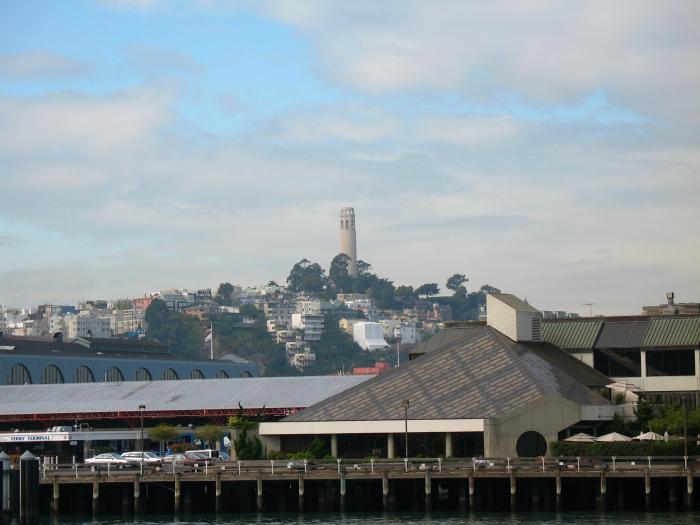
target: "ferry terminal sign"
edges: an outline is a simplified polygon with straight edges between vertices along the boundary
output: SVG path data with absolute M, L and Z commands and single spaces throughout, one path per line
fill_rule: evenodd
M 4 434 L 0 434 L 0 442 L 12 442 L 16 443 L 29 442 L 60 441 L 66 441 L 70 440 L 70 433 L 33 433 L 29 434 L 13 433 L 6 433 Z

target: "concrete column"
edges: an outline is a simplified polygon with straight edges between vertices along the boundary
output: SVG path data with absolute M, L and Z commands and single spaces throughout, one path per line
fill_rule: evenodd
M 100 484 L 98 479 L 94 479 L 92 483 L 92 506 L 93 514 L 97 514 L 99 511 L 99 502 L 100 488 Z
M 695 376 L 696 378 L 700 378 L 700 350 L 696 350 L 694 351 L 695 371 Z
M 221 474 L 217 473 L 215 476 L 215 506 L 216 512 L 220 512 L 222 507 L 222 487 Z
M 305 482 L 303 474 L 299 474 L 298 479 L 298 503 L 299 511 L 302 512 L 304 511 L 304 502 Z
M 345 513 L 346 503 L 346 474 L 344 470 L 340 474 L 340 511 Z
M 600 472 L 599 482 L 598 486 L 596 490 L 596 508 L 600 511 L 605 509 L 606 493 L 607 488 L 606 485 L 606 475 L 604 471 Z
M 642 383 L 644 383 L 644 380 L 647 376 L 647 368 L 646 351 L 641 351 L 640 354 L 640 364 Z M 643 389 L 643 385 L 639 385 L 642 386 Z
M 460 479 L 459 481 L 458 488 L 459 492 L 458 493 L 459 506 L 459 510 L 463 512 L 466 511 L 467 505 L 467 483 L 465 479 Z
M 262 471 L 258 471 L 257 475 L 256 488 L 256 508 L 258 512 L 263 512 L 263 486 Z
M 688 469 L 686 476 L 687 483 L 686 500 L 686 509 L 693 509 L 693 498 L 694 486 L 693 473 L 692 469 Z
M 331 455 L 335 458 L 339 457 L 338 456 L 338 438 L 337 434 L 332 434 L 331 437 Z
M 511 469 L 509 474 L 510 486 L 510 507 L 511 511 L 516 510 L 517 506 L 517 500 L 516 489 L 517 491 L 516 475 L 515 470 Z
M 392 433 L 388 433 L 387 436 L 387 459 L 391 459 L 395 458 L 395 447 L 394 434 Z
M 562 510 L 562 488 L 561 471 L 557 470 L 555 474 L 555 483 L 556 509 L 558 512 Z
M 134 507 L 134 513 L 137 514 L 141 513 L 142 504 L 140 496 L 141 496 L 140 487 L 140 481 L 138 478 L 134 480 L 133 485 Z
M 382 497 L 383 509 L 386 511 L 391 510 L 390 484 L 389 482 L 388 471 L 384 470 L 382 473 Z
M 475 511 L 475 484 L 474 473 L 470 470 L 468 473 L 468 487 L 469 503 L 470 511 Z
M 453 437 L 451 432 L 447 432 L 445 435 L 445 458 L 449 458 L 453 457 Z
M 56 476 L 54 476 L 52 480 L 52 493 L 53 497 L 52 502 L 52 512 L 58 513 L 60 508 L 60 485 Z
M 180 511 L 181 497 L 181 475 L 176 473 L 174 481 L 174 512 L 177 513 Z
M 426 510 L 430 510 L 432 505 L 432 480 L 431 473 L 428 469 L 425 473 L 424 485 L 425 501 Z
M 651 509 L 651 485 L 650 472 L 648 468 L 644 468 L 644 477 L 645 497 L 645 501 L 646 509 L 649 510 Z

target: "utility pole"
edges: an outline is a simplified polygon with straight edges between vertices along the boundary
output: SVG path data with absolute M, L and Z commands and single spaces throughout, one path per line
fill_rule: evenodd
M 585 302 L 581 304 L 589 309 L 589 317 L 593 317 L 593 311 L 592 307 L 598 303 L 590 302 Z
M 210 325 L 210 359 L 214 361 L 214 356 L 213 337 L 213 322 L 211 322 Z
M 410 403 L 408 399 L 404 399 L 403 402 L 404 411 L 405 429 L 405 458 L 408 459 L 408 431 L 407 422 L 408 408 Z

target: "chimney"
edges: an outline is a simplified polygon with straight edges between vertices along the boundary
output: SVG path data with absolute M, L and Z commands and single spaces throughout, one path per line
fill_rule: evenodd
M 542 313 L 528 303 L 511 294 L 487 294 L 487 325 L 513 340 L 520 342 L 542 342 Z
M 675 304 L 674 301 L 674 292 L 667 292 L 666 294 L 667 302 L 669 306 L 673 306 Z

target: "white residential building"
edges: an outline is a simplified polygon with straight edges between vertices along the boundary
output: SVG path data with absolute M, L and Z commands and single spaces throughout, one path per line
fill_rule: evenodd
M 292 327 L 303 332 L 304 341 L 320 341 L 321 339 L 324 325 L 324 315 L 317 315 L 296 313 L 292 315 Z
M 136 309 L 127 309 L 125 310 L 114 310 L 110 316 L 110 327 L 113 334 L 124 334 L 145 331 L 145 311 Z
M 389 346 L 383 337 L 384 333 L 384 329 L 381 323 L 363 321 L 353 324 L 353 340 L 364 350 L 370 351 L 385 348 Z
M 413 322 L 402 322 L 394 328 L 394 339 L 400 339 L 401 343 L 408 344 L 414 344 L 419 343 L 422 339 L 422 335 L 420 331 L 417 327 L 417 324 Z
M 77 315 L 69 315 L 64 317 L 65 327 L 65 332 L 64 336 L 70 339 L 74 339 L 79 337 L 112 338 L 111 325 L 111 319 L 107 316 L 100 316 L 81 313 Z

